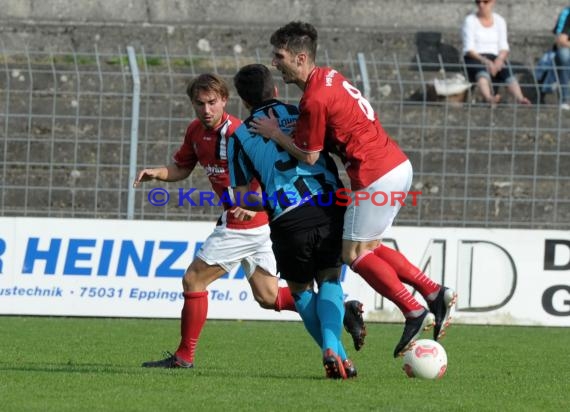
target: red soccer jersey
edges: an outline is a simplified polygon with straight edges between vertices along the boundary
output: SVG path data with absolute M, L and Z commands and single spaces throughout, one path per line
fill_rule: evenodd
M 341 156 L 350 179 L 352 190 L 358 190 L 367 186 L 406 160 L 407 157 L 395 142 L 390 138 L 381 125 L 369 102 L 361 95 L 360 91 L 350 84 L 340 73 L 330 68 L 316 67 L 309 76 L 300 105 L 300 115 L 295 126 L 294 141 L 296 146 L 304 152 L 316 152 L 326 149 Z
M 173 157 L 177 166 L 193 170 L 198 162 L 204 168 L 213 189 L 219 198 L 223 196 L 228 199 L 227 193 L 230 183 L 227 156 L 227 143 L 229 138 L 241 123 L 239 119 L 224 112 L 221 125 L 212 130 L 206 129 L 198 119 L 191 122 L 187 128 L 183 143 Z M 252 220 L 248 221 L 237 220 L 232 213 L 224 213 L 223 218 L 227 227 L 231 229 L 244 229 L 258 227 L 269 222 L 266 212 L 258 212 Z M 256 190 L 259 185 L 256 181 L 251 183 L 250 190 Z M 228 212 L 232 207 L 224 202 L 224 209 Z

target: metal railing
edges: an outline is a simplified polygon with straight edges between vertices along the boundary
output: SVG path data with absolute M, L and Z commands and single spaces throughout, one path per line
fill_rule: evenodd
M 141 189 L 132 190 L 133 170 L 170 163 L 193 113 L 185 92 L 187 81 L 199 73 L 209 71 L 219 73 L 231 86 L 233 74 L 244 64 L 255 62 L 270 64 L 269 56 L 220 55 L 190 51 L 185 56 L 168 52 L 147 54 L 144 49 L 118 48 L 116 52 L 57 52 L 30 50 L 8 50 L 2 47 L 0 57 L 0 151 L 1 155 L 0 215 L 90 218 L 208 220 L 216 219 L 221 210 L 216 206 L 196 207 L 172 201 L 164 207 L 151 206 L 146 196 L 151 188 L 161 186 L 175 193 L 178 188 L 209 189 L 204 172 L 198 167 L 188 180 L 176 183 L 145 183 Z M 464 64 L 428 63 L 399 56 L 347 55 L 345 59 L 332 61 L 324 50 L 318 61 L 340 71 L 364 92 L 386 129 L 408 154 L 414 167 L 414 189 L 423 191 L 417 207 L 403 207 L 397 224 L 407 225 L 569 229 L 570 225 L 570 115 L 561 109 L 555 93 L 540 99 L 540 86 L 535 78 L 533 67 L 513 66 L 523 89 L 536 103 L 529 107 L 514 104 L 508 96 L 495 109 L 479 102 L 472 89 L 467 90 L 464 98 L 437 96 L 433 79 L 449 78 L 465 72 Z M 296 86 L 287 85 L 276 75 L 281 100 L 297 102 L 301 95 Z M 240 118 L 248 116 L 233 91 L 227 109 Z

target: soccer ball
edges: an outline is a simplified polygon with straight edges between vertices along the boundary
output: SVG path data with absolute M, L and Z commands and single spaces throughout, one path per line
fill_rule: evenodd
M 415 377 L 425 379 L 439 379 L 445 374 L 447 367 L 447 355 L 445 349 L 438 342 L 428 339 L 421 339 L 416 341 L 415 345 L 405 353 L 403 369 L 408 377 Z

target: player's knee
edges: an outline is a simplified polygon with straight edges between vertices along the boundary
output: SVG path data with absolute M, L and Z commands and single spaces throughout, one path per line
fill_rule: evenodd
M 184 290 L 187 291 L 191 291 L 195 290 L 198 286 L 198 279 L 196 275 L 196 272 L 190 268 L 188 268 L 185 273 L 182 279 L 182 285 Z
M 336 285 L 340 284 L 340 280 L 341 279 L 330 276 L 332 277 L 325 277 L 325 278 L 318 281 L 318 284 L 319 288 L 328 283 L 335 285 Z
M 343 263 L 350 266 L 358 256 L 358 248 L 362 244 L 356 241 L 343 240 L 342 247 L 341 256 Z
M 355 249 L 353 248 L 349 248 L 351 249 L 343 249 L 342 253 L 342 257 L 343 263 L 350 266 L 358 256 Z
M 189 277 L 187 272 L 186 272 L 182 279 L 182 284 L 184 291 L 189 291 L 191 287 L 191 282 L 192 284 L 191 278 Z
M 347 247 L 343 247 L 342 254 L 342 259 L 344 263 L 350 266 L 358 257 L 366 253 L 371 252 L 378 246 L 372 242 L 365 242 L 363 243 L 354 243 Z

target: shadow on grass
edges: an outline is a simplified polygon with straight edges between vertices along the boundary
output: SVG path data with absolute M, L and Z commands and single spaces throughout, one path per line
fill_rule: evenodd
M 0 371 L 14 371 L 37 372 L 45 372 L 52 373 L 56 372 L 73 373 L 90 373 L 94 372 L 117 373 L 125 373 L 132 372 L 133 367 L 125 366 L 120 366 L 109 364 L 80 364 L 68 362 L 69 363 L 47 363 L 25 362 L 19 362 L 17 366 L 11 363 L 0 362 Z
M 137 365 L 121 365 L 84 363 L 80 364 L 71 362 L 65 363 L 47 363 L 21 362 L 17 365 L 5 362 L 0 362 L 0 371 L 13 371 L 28 372 L 51 373 L 76 373 L 80 374 L 89 373 L 122 374 L 131 374 L 140 372 L 146 375 L 154 374 L 157 375 L 172 375 L 187 374 L 191 376 L 196 376 L 217 378 L 256 379 L 269 379 L 280 380 L 285 379 L 314 381 L 324 379 L 324 376 L 317 373 L 304 375 L 294 374 L 290 371 L 259 371 L 249 374 L 247 372 L 213 367 L 185 369 L 179 368 L 172 369 L 160 368 L 143 368 Z

